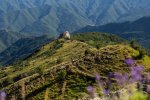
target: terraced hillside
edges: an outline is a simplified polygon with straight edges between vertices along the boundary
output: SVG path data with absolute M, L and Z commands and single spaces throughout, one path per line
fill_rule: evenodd
M 129 72 L 125 66 L 124 60 L 127 58 L 138 58 L 140 52 L 134 49 L 129 45 L 124 43 L 123 39 L 117 39 L 121 41 L 111 40 L 108 42 L 106 42 L 106 45 L 103 45 L 98 48 L 90 42 L 87 42 L 88 38 L 85 40 L 80 40 L 79 36 L 73 36 L 73 40 L 58 39 L 42 47 L 37 51 L 29 57 L 23 61 L 14 65 L 6 67 L 0 69 L 0 90 L 5 91 L 8 95 L 8 99 L 12 99 L 35 100 L 66 100 L 79 99 L 84 98 L 87 94 L 86 87 L 93 84 L 96 88 L 94 77 L 94 73 L 98 73 L 105 78 L 109 72 L 119 71 L 124 72 Z M 145 68 L 146 72 L 150 67 L 148 62 L 150 62 L 150 58 L 146 55 L 141 58 L 136 60 L 137 63 L 141 63 L 146 66 Z M 80 37 L 89 37 L 89 35 L 91 39 L 92 33 L 85 36 L 79 33 Z M 101 33 L 99 40 L 105 37 Z M 98 43 L 98 41 L 93 41 L 96 39 L 93 39 L 92 43 Z M 109 39 L 111 35 L 106 37 L 105 40 Z M 99 33 L 94 33 L 97 34 Z

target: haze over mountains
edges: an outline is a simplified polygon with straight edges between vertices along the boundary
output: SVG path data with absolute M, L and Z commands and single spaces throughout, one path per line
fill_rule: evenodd
M 149 4 L 150 6 L 150 1 L 144 0 L 0 0 L 0 31 L 1 29 L 0 34 L 1 35 L 0 40 L 0 52 L 7 48 L 8 47 L 13 43 L 25 36 L 30 35 L 34 36 L 37 35 L 43 35 L 47 34 L 53 36 L 57 36 L 62 32 L 66 31 L 67 30 L 71 32 L 77 31 L 78 30 L 88 25 L 93 26 L 97 26 L 113 22 L 133 21 L 146 16 L 150 16 L 150 12 L 149 14 L 150 9 Z M 2 31 L 7 29 L 7 32 Z
M 18 44 L 22 44 L 22 47 L 24 45 L 25 46 L 27 45 L 22 43 L 24 42 L 22 40 L 28 39 L 26 40 L 30 39 L 35 41 L 35 42 L 39 41 L 38 37 L 45 37 L 40 40 L 44 41 L 46 38 L 49 39 L 47 38 L 51 39 L 51 37 L 47 35 L 37 36 L 39 35 L 31 35 L 27 33 L 16 32 L 5 30 L 0 30 L 0 36 L 1 34 L 0 39 L 0 52 L 5 51 L 6 49 L 6 52 L 8 48 L 14 47 L 14 45 L 17 41 Z
M 7 29 L 12 31 L 16 31 L 29 33 L 40 34 L 50 34 L 54 36 L 58 35 L 59 33 L 64 31 L 67 30 L 71 32 L 76 30 L 87 25 L 99 25 L 106 24 L 111 22 L 115 22 L 132 21 L 145 16 L 149 16 L 150 15 L 149 11 L 150 9 L 149 4 L 150 6 L 150 1 L 144 0 L 0 0 L 0 29 Z
M 7 35 L 6 32 L 3 36 L 1 35 L 5 32 L 0 32 L 1 37 L 0 38 L 0 52 L 2 51 L 22 37 L 26 36 L 28 34 L 27 33 L 33 36 L 38 35 L 43 35 L 48 34 L 51 36 L 57 36 L 62 32 L 67 30 L 71 32 L 75 31 L 88 25 L 94 26 L 106 24 L 112 22 L 117 22 L 132 21 L 145 16 L 150 16 L 150 12 L 149 14 L 150 9 L 149 4 L 150 6 L 150 1 L 144 0 L 0 0 L 0 29 L 3 30 L 8 30 Z
M 20 39 L 20 38 L 25 37 L 25 33 L 24 35 L 18 32 L 13 32 L 4 30 L 0 30 L 0 52 L 4 50 L 8 47 L 13 43 Z

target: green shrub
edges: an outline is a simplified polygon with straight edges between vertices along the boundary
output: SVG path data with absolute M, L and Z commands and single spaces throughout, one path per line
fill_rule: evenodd
M 59 64 L 63 62 L 63 58 L 61 57 L 59 57 L 56 62 L 58 64 Z
M 134 39 L 130 41 L 130 46 L 135 49 L 138 50 L 139 49 L 139 45 L 136 40 L 134 40 Z
M 112 34 L 105 33 L 93 32 L 92 33 L 80 34 L 76 34 L 72 35 L 72 39 L 77 40 L 84 42 L 86 42 L 88 44 L 97 48 L 99 48 L 103 46 L 105 46 L 111 44 L 122 43 L 127 42 L 125 40 L 119 37 Z
M 66 78 L 67 73 L 66 70 L 61 70 L 63 71 L 59 72 L 59 76 L 58 74 L 59 77 L 59 80 L 65 80 Z
M 43 75 L 44 71 L 43 67 L 38 67 L 34 70 L 37 70 L 35 71 L 41 75 Z
M 94 55 L 96 53 L 93 52 L 94 48 L 93 50 L 89 48 L 90 49 L 85 50 L 85 56 L 90 55 Z
M 135 58 L 140 59 L 144 57 L 144 56 L 148 54 L 148 51 L 144 48 L 138 44 L 136 40 L 132 40 L 130 43 L 130 46 L 135 49 L 139 51 L 139 55 Z

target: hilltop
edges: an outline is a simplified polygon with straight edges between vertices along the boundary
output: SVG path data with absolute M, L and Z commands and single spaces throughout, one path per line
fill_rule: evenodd
M 80 99 L 87 95 L 86 87 L 90 85 L 95 85 L 94 74 L 99 73 L 104 79 L 109 72 L 113 72 L 117 71 L 124 72 L 128 72 L 125 66 L 126 66 L 124 60 L 127 58 L 136 58 L 136 63 L 143 64 L 145 67 L 145 71 L 149 70 L 150 66 L 149 67 L 150 58 L 146 54 L 142 58 L 138 58 L 140 52 L 132 48 L 125 40 L 113 35 L 109 35 L 105 33 L 88 33 L 86 34 L 80 34 L 72 36 L 71 40 L 67 40 L 62 38 L 54 40 L 54 41 L 43 46 L 34 53 L 23 60 L 23 61 L 13 65 L 5 67 L 0 69 L 0 90 L 6 91 L 8 95 L 8 99 L 13 98 L 19 99 L 22 98 L 37 100 L 42 100 L 48 98 L 55 100 L 57 99 L 61 100 L 72 99 Z
M 4 0 L 0 0 L 0 30 L 8 30 L 9 31 L 4 34 L 0 31 L 0 52 L 1 52 L 22 37 L 24 37 L 27 35 L 32 35 L 33 37 L 38 35 L 42 36 L 43 35 L 49 35 L 53 37 L 57 37 L 62 32 L 66 30 L 73 32 L 78 30 L 88 25 L 93 26 L 106 25 L 104 24 L 119 22 L 117 23 L 128 21 L 134 21 L 138 19 L 146 16 L 150 16 L 149 9 L 150 1 L 144 0 L 37 0 Z M 145 38 L 150 36 L 149 35 L 142 32 L 141 36 Z M 126 34 L 127 38 L 128 37 L 132 36 L 130 34 Z M 142 40 L 142 44 L 146 44 L 146 42 Z M 142 26 L 146 27 L 145 23 Z M 120 31 L 120 28 L 116 29 Z M 109 32 L 112 33 L 114 32 Z M 135 36 L 131 37 L 132 38 Z

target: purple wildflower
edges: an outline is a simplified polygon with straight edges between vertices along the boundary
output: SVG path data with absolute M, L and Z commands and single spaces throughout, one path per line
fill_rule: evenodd
M 129 58 L 125 60 L 126 65 L 129 66 L 133 66 L 135 63 L 133 59 Z
M 110 78 L 114 78 L 114 73 L 110 72 L 112 73 L 109 73 L 108 77 Z
M 127 83 L 128 79 L 128 75 L 127 74 L 123 74 L 121 79 L 120 82 L 120 83 L 124 84 Z
M 92 86 L 88 86 L 87 89 L 88 92 L 91 98 L 94 98 L 95 94 L 94 89 Z
M 104 89 L 103 93 L 106 95 L 108 95 L 110 93 L 109 89 Z
M 142 66 L 137 66 L 136 68 L 137 72 L 141 73 L 144 69 L 144 67 Z
M 128 77 L 128 75 L 119 73 L 115 73 L 115 78 L 117 82 L 117 83 L 122 85 L 126 83 L 127 83 Z
M 117 83 L 121 83 L 120 82 L 122 75 L 121 73 L 115 72 L 114 77 L 116 79 Z
M 6 93 L 2 91 L 0 93 L 0 100 L 6 100 Z
M 88 92 L 93 92 L 94 88 L 92 86 L 88 86 L 87 89 Z
M 87 89 L 88 92 L 93 92 L 94 88 L 92 86 L 88 86 Z
M 136 81 L 132 78 L 130 78 L 129 81 L 129 83 L 134 83 Z
M 100 75 L 96 73 L 95 76 L 96 81 L 100 81 Z
M 133 81 L 138 81 L 142 80 L 142 72 L 143 68 L 139 66 L 137 67 L 131 67 L 131 77 Z

